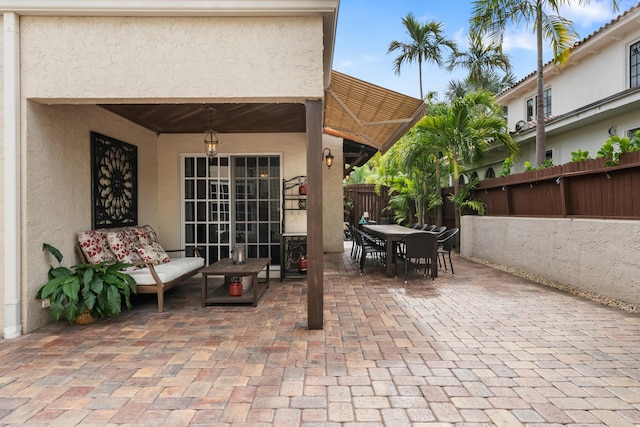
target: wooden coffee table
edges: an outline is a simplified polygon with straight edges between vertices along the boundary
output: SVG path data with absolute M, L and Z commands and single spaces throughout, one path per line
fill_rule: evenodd
M 257 306 L 259 299 L 269 286 L 269 270 L 270 258 L 247 258 L 245 264 L 233 264 L 232 258 L 227 258 L 218 261 L 200 270 L 202 277 L 202 305 L 205 306 L 209 304 L 233 304 L 252 303 L 253 307 Z M 252 280 L 252 287 L 251 292 L 238 296 L 230 296 L 228 286 L 224 285 L 220 286 L 209 295 L 208 292 L 208 276 L 251 276 Z M 266 282 L 258 282 L 258 275 L 266 266 Z

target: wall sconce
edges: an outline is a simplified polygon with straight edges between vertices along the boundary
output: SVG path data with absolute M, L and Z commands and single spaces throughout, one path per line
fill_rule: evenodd
M 345 175 L 344 179 L 346 180 L 344 181 L 349 181 L 350 179 L 350 174 L 346 174 L 348 175 Z
M 324 148 L 322 154 L 323 157 L 329 170 L 330 169 L 333 163 L 334 157 L 332 154 L 330 149 L 328 148 Z
M 208 158 L 212 159 L 217 156 L 217 145 L 219 141 L 217 137 L 217 133 L 213 130 L 213 114 L 215 110 L 213 107 L 208 107 L 207 110 L 209 113 L 210 127 L 205 133 L 204 144 L 205 142 L 205 152 Z

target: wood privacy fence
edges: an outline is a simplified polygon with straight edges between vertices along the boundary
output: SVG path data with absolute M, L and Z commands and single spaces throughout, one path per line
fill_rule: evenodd
M 388 192 L 389 188 L 385 186 L 382 187 L 379 195 L 375 192 L 375 185 L 371 184 L 354 184 L 346 187 L 344 191 L 346 197 L 353 201 L 354 207 L 350 214 L 345 216 L 345 221 L 353 225 L 357 225 L 364 212 L 369 212 L 369 219 L 381 223 L 389 221 L 393 222 L 394 211 L 384 210 L 389 204 L 389 197 Z
M 594 159 L 578 162 L 572 162 L 560 166 L 481 181 L 474 191 L 472 197 L 486 203 L 486 215 L 503 216 L 567 217 L 601 218 L 606 219 L 640 219 L 640 152 L 621 154 L 619 166 L 607 167 L 603 159 Z
M 345 196 L 354 202 L 354 208 L 349 215 L 345 215 L 345 221 L 353 225 L 357 225 L 364 211 L 369 212 L 370 218 L 378 223 L 395 223 L 393 210 L 385 209 L 389 204 L 389 188 L 385 186 L 382 187 L 378 196 L 375 191 L 375 186 L 371 184 L 353 184 L 344 188 Z M 453 203 L 448 200 L 448 194 L 454 193 L 453 187 L 442 189 L 444 202 L 443 211 L 443 224 L 450 228 L 455 227 L 455 211 Z M 435 218 L 430 217 L 428 221 L 435 221 Z

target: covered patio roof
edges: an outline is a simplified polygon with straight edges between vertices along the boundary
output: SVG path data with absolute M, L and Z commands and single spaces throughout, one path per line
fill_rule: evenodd
M 419 120 L 426 114 L 427 105 L 421 100 L 404 95 L 332 70 L 330 87 L 326 90 L 324 126 L 326 130 L 339 132 L 347 139 L 373 147 L 384 153 L 390 148 Z
M 324 117 L 325 133 L 344 138 L 349 147 L 349 151 L 353 151 L 352 146 L 358 147 L 356 153 L 365 152 L 365 157 L 357 156 L 361 165 L 377 151 L 385 152 L 426 113 L 427 105 L 420 100 L 372 84 L 332 70 L 330 87 L 326 90 Z M 198 103 L 111 104 L 99 104 L 104 108 L 158 134 L 193 133 L 205 132 L 210 126 L 207 106 L 215 108 L 214 127 L 218 133 L 271 133 L 306 132 L 305 106 L 299 103 Z M 355 158 L 346 159 L 350 165 Z

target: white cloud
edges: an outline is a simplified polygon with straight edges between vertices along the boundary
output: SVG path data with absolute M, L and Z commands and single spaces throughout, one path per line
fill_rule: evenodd
M 503 50 L 507 53 L 515 49 L 519 49 L 536 52 L 536 41 L 535 34 L 532 29 L 524 27 L 525 28 L 510 29 L 505 33 L 503 43 Z
M 460 49 L 465 50 L 467 49 L 468 41 L 468 29 L 466 28 L 461 28 L 455 32 L 452 38 L 455 43 L 457 44 Z
M 603 0 L 601 1 L 591 1 L 587 6 L 582 6 L 575 0 L 569 0 L 568 3 L 560 7 L 560 11 L 559 15 L 572 21 L 577 31 L 581 33 L 581 29 L 589 28 L 596 24 L 600 24 L 605 23 L 614 18 L 616 14 L 613 11 L 610 1 Z M 588 34 L 581 34 L 582 38 Z

